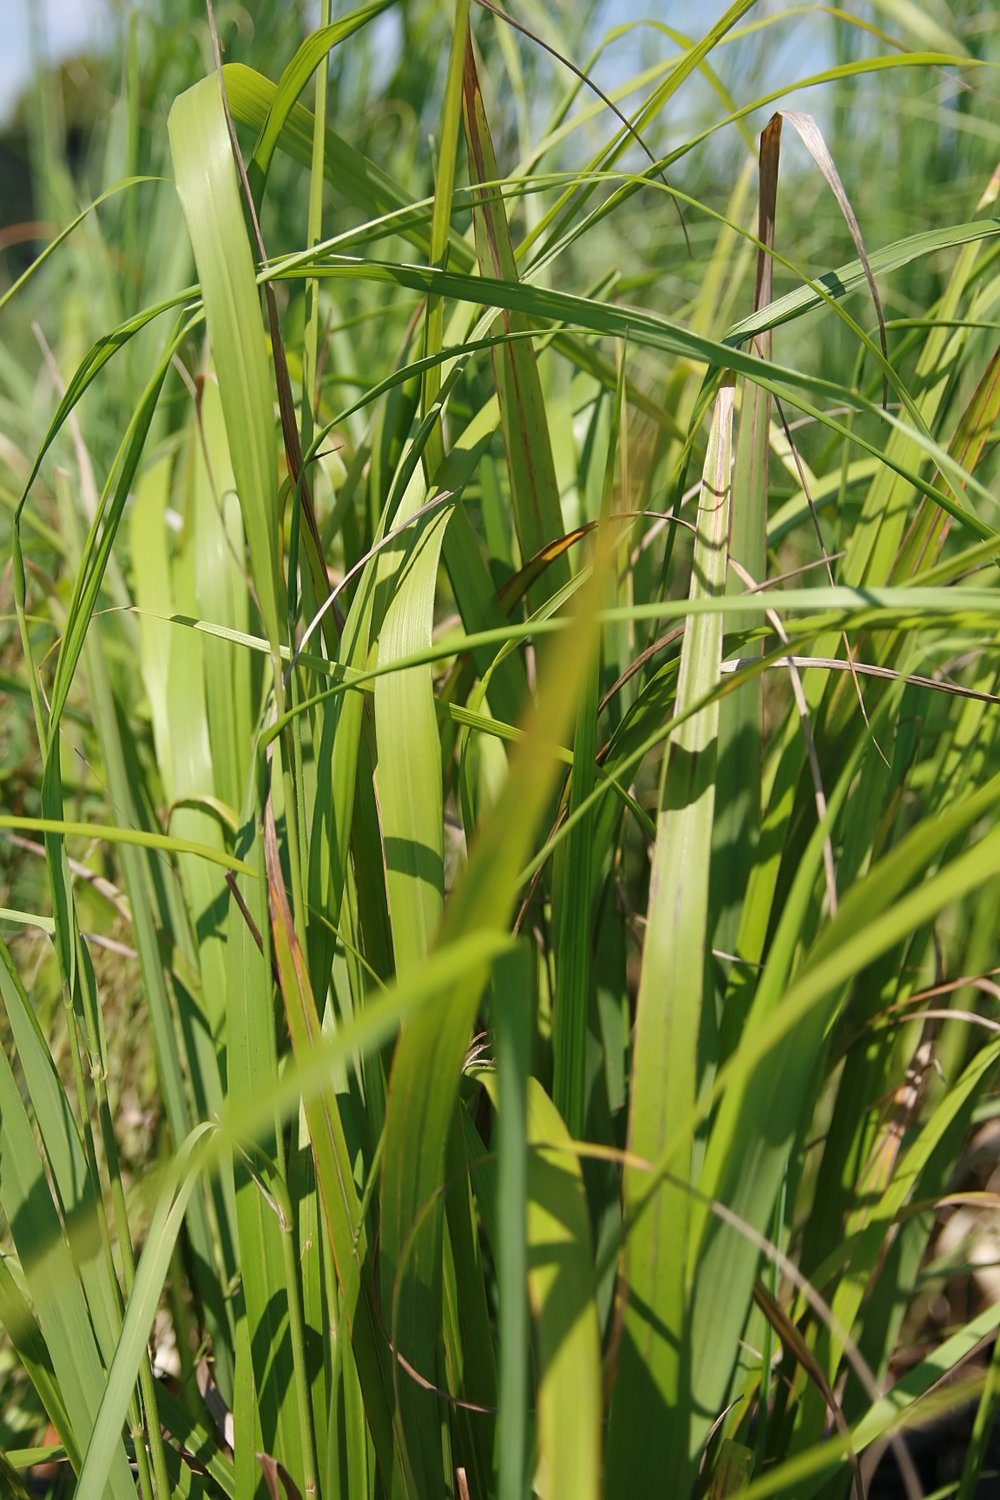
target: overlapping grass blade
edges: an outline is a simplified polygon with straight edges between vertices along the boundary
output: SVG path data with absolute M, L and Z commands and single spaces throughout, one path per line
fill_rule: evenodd
M 0 1050 L 0 1198 L 21 1265 L 71 1429 L 66 1438 L 83 1454 L 98 1420 L 105 1375 L 90 1319 L 86 1296 L 75 1265 L 73 1252 L 56 1211 L 32 1130 L 7 1054 Z M 125 1500 L 135 1493 L 121 1439 L 121 1428 L 138 1373 L 136 1363 L 123 1395 L 121 1410 L 109 1444 L 100 1494 Z M 80 1227 L 93 1234 L 93 1221 Z
M 630 1149 L 648 1160 L 657 1159 L 679 1124 L 691 1117 L 708 1061 L 716 1052 L 712 995 L 705 990 L 708 935 L 709 866 L 714 803 L 719 712 L 717 703 L 688 718 L 672 735 L 664 757 L 633 1053 L 629 1131 Z M 609 1443 L 608 1471 L 613 1485 L 640 1471 L 650 1484 L 668 1459 L 684 1465 L 685 1488 L 697 1450 L 690 1447 L 689 1340 L 687 1305 L 689 1200 L 685 1190 L 670 1184 L 631 1231 L 622 1266 L 623 1321 Z M 691 596 L 713 598 L 725 592 L 732 480 L 733 381 L 726 380 L 716 399 L 702 479 L 692 569 Z M 681 713 L 700 701 L 718 680 L 722 651 L 722 617 L 701 615 L 687 621 L 676 698 Z M 646 1186 L 643 1174 L 625 1171 L 625 1206 L 632 1207 Z M 695 1154 L 689 1143 L 677 1172 L 682 1182 L 698 1179 Z
M 513 517 L 524 562 L 564 532 L 543 393 L 533 347 L 529 342 L 518 339 L 498 347 L 493 358 Z M 503 203 L 484 192 L 474 215 L 478 261 L 482 275 L 509 285 L 517 283 L 518 271 Z M 466 44 L 462 99 L 471 173 L 475 183 L 489 183 L 497 179 L 497 167 L 489 126 L 486 118 L 470 36 Z M 549 568 L 548 592 L 567 582 L 569 575 L 566 557 L 558 556 Z M 513 311 L 504 317 L 504 328 L 513 333 L 526 332 L 527 324 Z M 528 592 L 536 607 L 543 600 L 537 586 Z
M 451 1130 L 461 1068 L 488 969 L 485 964 L 454 989 L 447 1004 L 419 1014 L 403 1033 L 393 1063 L 385 1130 L 381 1193 L 382 1285 L 390 1290 L 395 1348 L 420 1371 L 434 1358 L 429 1341 L 440 1296 L 441 1213 L 438 1195 L 443 1181 L 446 1143 Z M 521 871 L 538 820 L 548 800 L 559 763 L 551 748 L 566 731 L 592 643 L 593 591 L 604 579 L 600 567 L 579 600 L 576 635 L 549 655 L 541 697 L 529 722 L 528 738 L 515 757 L 499 799 L 479 835 L 463 878 L 447 905 L 439 939 L 442 948 L 459 937 L 493 933 L 504 928 L 519 885 Z
M 277 461 L 272 408 L 273 402 L 254 269 L 245 229 L 219 79 L 209 76 L 179 97 L 171 109 L 169 129 L 178 189 L 198 269 L 237 490 L 239 496 L 261 616 L 272 652 L 276 655 L 285 634 L 285 590 L 278 550 Z

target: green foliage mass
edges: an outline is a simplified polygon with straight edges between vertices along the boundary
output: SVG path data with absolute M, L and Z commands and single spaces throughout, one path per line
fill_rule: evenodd
M 952 1478 L 970 1500 L 987 1457 L 1000 1365 L 987 1353 L 1000 1319 L 992 1240 L 1000 845 L 998 723 L 996 40 L 974 4 L 781 11 L 742 0 L 690 37 L 658 20 L 608 25 L 603 8 L 370 2 L 307 31 L 300 7 L 187 4 L 126 13 L 114 55 L 39 81 L 22 118 L 36 220 L 6 230 L 0 359 L 0 486 L 10 560 L 2 586 L 0 1082 L 0 1474 L 14 1496 L 53 1463 L 52 1494 L 101 1497 L 572 1497 L 860 1494 L 886 1445 L 920 1493 L 900 1430 L 966 1401 L 971 1435 Z M 70 75 L 78 134 L 64 128 Z

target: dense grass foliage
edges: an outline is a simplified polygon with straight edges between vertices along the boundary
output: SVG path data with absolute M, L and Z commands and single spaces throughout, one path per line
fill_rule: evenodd
M 4 575 L 0 1000 L 0 1483 L 18 1497 L 50 1462 L 54 1493 L 81 1497 L 382 1497 L 861 1496 L 889 1447 L 910 1496 L 922 1491 L 900 1431 L 965 1401 L 972 1434 L 951 1490 L 970 1500 L 983 1467 L 998 1393 L 993 1245 L 1000 826 L 998 688 L 996 41 L 973 3 L 783 12 L 742 0 L 690 37 L 658 21 L 609 29 L 602 8 L 469 5 L 375 0 L 302 31 L 295 7 L 218 8 L 218 19 L 187 0 L 168 29 L 137 10 L 93 82 L 96 123 L 68 166 L 58 76 L 41 83 L 28 121 L 37 219 L 66 229 L 1 288 L 0 471 L 11 563 Z

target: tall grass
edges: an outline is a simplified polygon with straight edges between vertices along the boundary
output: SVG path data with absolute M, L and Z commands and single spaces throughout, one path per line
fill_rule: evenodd
M 579 17 L 376 1 L 334 18 L 326 0 L 317 30 L 300 35 L 291 11 L 247 34 L 219 7 L 225 62 L 194 4 L 168 30 L 137 14 L 124 34 L 115 102 L 74 180 L 40 98 L 36 154 L 70 231 L 4 293 L 2 485 L 12 550 L 5 595 L 4 939 L 0 948 L 0 1318 L 5 1334 L 2 1480 L 16 1496 L 41 1461 L 55 1461 L 55 1491 L 78 1496 L 543 1496 L 863 1494 L 875 1452 L 890 1439 L 911 1495 L 920 1487 L 898 1430 L 965 1399 L 979 1402 L 957 1493 L 973 1495 L 994 1419 L 996 1305 L 973 1277 L 997 1202 L 982 1168 L 1000 1052 L 995 981 L 1000 855 L 996 585 L 997 255 L 993 45 L 973 7 L 783 14 L 738 0 L 699 40 L 657 23 L 574 43 Z

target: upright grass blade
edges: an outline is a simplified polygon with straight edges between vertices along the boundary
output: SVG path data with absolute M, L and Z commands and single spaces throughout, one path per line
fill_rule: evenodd
M 528 1214 L 529 1289 L 536 1325 L 540 1372 L 538 1396 L 539 1493 L 553 1497 L 569 1493 L 583 1497 L 597 1497 L 601 1487 L 600 1346 L 588 1222 L 582 1176 L 557 1111 L 536 1080 L 529 1080 L 527 1128 L 529 1149 Z
M 924 1173 L 947 1133 L 961 1113 L 968 1110 L 974 1096 L 982 1091 L 1000 1060 L 1000 1045 L 994 1044 L 979 1051 L 962 1076 L 957 1079 L 934 1110 L 916 1141 L 902 1155 L 897 1168 L 883 1192 L 864 1218 L 846 1273 L 840 1280 L 832 1308 L 837 1328 L 849 1332 L 854 1326 L 877 1261 L 885 1253 L 906 1202 L 919 1191 Z M 830 1338 L 829 1368 L 837 1370 L 843 1351 L 843 1335 Z
M 375 716 L 378 745 L 377 782 L 396 973 L 402 974 L 425 957 L 440 921 L 444 888 L 443 810 L 441 800 L 442 773 L 439 736 L 430 667 L 413 667 L 379 676 L 375 690 Z M 430 646 L 438 559 L 449 512 L 446 508 L 418 529 L 411 529 L 378 555 L 378 589 L 390 599 L 378 636 L 378 660 L 382 667 Z M 422 508 L 425 494 L 421 471 L 416 468 L 393 520 L 397 526 Z
M 178 190 L 198 269 L 237 490 L 239 496 L 261 616 L 273 655 L 277 657 L 287 615 L 278 544 L 277 455 L 274 433 L 273 404 L 254 269 L 245 227 L 219 80 L 209 76 L 175 100 L 168 123 Z
M 760 745 L 761 683 L 756 679 L 726 701 L 720 711 L 718 784 L 719 809 L 713 830 L 713 942 L 718 949 L 737 952 L 742 901 L 753 864 L 760 821 Z M 728 590 L 741 593 L 746 585 L 737 568 L 757 582 L 765 576 L 771 393 L 749 380 L 741 385 L 739 425 L 734 450 L 734 499 L 729 549 L 734 566 L 727 579 Z M 759 137 L 758 248 L 753 311 L 768 306 L 772 297 L 774 240 L 778 176 L 777 137 L 773 119 Z M 752 346 L 763 360 L 771 357 L 770 331 L 762 333 Z M 740 629 L 740 616 L 731 616 L 728 623 L 731 630 Z
M 711 994 L 705 995 L 710 849 L 714 802 L 719 711 L 717 703 L 686 720 L 671 738 L 664 757 L 633 1053 L 629 1148 L 649 1161 L 657 1158 L 682 1121 L 691 1118 L 707 1059 L 714 1054 L 717 1025 Z M 609 1439 L 608 1472 L 612 1489 L 638 1474 L 651 1486 L 668 1462 L 681 1465 L 686 1490 L 697 1454 L 690 1441 L 690 1338 L 687 1313 L 689 1200 L 683 1184 L 697 1179 L 696 1156 L 690 1144 L 675 1169 L 681 1183 L 661 1186 L 658 1198 L 631 1232 L 622 1264 L 623 1318 Z M 731 496 L 733 384 L 729 379 L 716 397 L 701 486 L 691 584 L 691 598 L 712 598 L 724 593 Z M 699 615 L 687 622 L 676 699 L 681 713 L 700 701 L 718 680 L 722 649 L 722 617 Z M 625 1174 L 625 1202 L 631 1207 L 645 1187 L 645 1175 L 630 1168 Z
M 378 758 L 377 780 L 388 898 L 396 973 L 404 977 L 426 958 L 440 921 L 444 889 L 444 842 L 440 743 L 429 667 L 413 667 L 381 676 L 376 683 L 375 706 Z M 418 534 L 406 533 L 377 559 L 379 586 L 391 599 L 379 633 L 379 661 L 386 665 L 430 644 L 438 557 L 448 513 L 437 514 Z M 408 1448 L 418 1490 L 447 1486 L 451 1480 L 447 1441 L 437 1429 L 435 1395 L 405 1377 L 396 1387 L 402 1420 L 409 1433 Z M 443 1369 L 436 1316 L 433 1310 L 419 1359 L 411 1357 L 423 1380 L 440 1386 Z M 416 468 L 395 517 L 403 520 L 420 508 L 424 495 L 422 471 Z M 392 1307 L 396 1288 L 383 1277 L 383 1307 Z
M 485 964 L 454 989 L 447 1002 L 419 1014 L 403 1033 L 394 1058 L 386 1116 L 381 1189 L 382 1286 L 397 1352 L 418 1372 L 434 1367 L 438 1339 L 436 1317 L 440 1301 L 442 1222 L 439 1196 L 444 1177 L 445 1149 L 452 1123 L 462 1063 L 489 968 Z M 507 922 L 536 825 L 547 802 L 560 762 L 553 752 L 571 717 L 591 646 L 595 591 L 603 586 L 604 570 L 599 565 L 579 598 L 576 635 L 549 654 L 541 696 L 496 805 L 478 837 L 466 871 L 447 905 L 437 947 L 442 949 L 459 937 L 500 932 Z M 412 1453 L 421 1433 L 407 1436 Z
M 493 356 L 513 515 L 523 562 L 527 560 L 564 532 L 543 395 L 534 350 L 529 342 L 517 339 L 500 347 Z M 503 203 L 483 192 L 474 215 L 478 261 L 483 274 L 513 285 L 519 277 Z M 467 41 L 463 81 L 463 107 L 471 173 L 475 183 L 495 182 L 498 170 L 482 99 L 470 35 Z M 560 555 L 549 569 L 548 593 L 563 585 L 570 577 L 565 557 Z M 522 316 L 510 311 L 503 317 L 504 328 L 511 333 L 524 333 L 529 326 Z M 537 585 L 529 590 L 529 599 L 536 608 L 544 598 Z
M 282 1218 L 273 1194 L 263 1182 L 267 1162 L 278 1163 L 281 1140 L 275 1125 L 258 1133 L 254 1150 L 243 1149 L 235 1155 L 234 1169 L 242 1278 L 242 1328 L 234 1342 L 237 1353 L 237 1390 L 247 1390 L 247 1400 L 234 1397 L 234 1452 L 244 1475 L 253 1471 L 253 1493 L 263 1495 L 264 1486 L 252 1457 L 259 1451 L 282 1453 L 299 1449 L 298 1417 L 289 1354 L 288 1297 L 279 1293 L 286 1276 L 282 1241 L 292 1235 L 294 1226 Z M 232 928 L 227 949 L 227 991 L 229 996 L 227 1034 L 228 1097 L 233 1107 L 265 1096 L 273 1089 L 278 1075 L 277 1045 L 274 1033 L 269 943 L 262 951 L 255 944 L 250 922 L 267 943 L 267 905 L 262 882 L 240 879 L 240 904 L 231 911 Z M 249 853 L 259 853 L 259 843 Z
M 966 472 L 973 473 L 983 458 L 988 438 L 1000 411 L 1000 350 L 996 350 L 987 364 L 967 407 L 963 411 L 949 445 L 949 454 Z M 912 576 L 933 562 L 949 530 L 948 516 L 923 499 L 892 565 L 891 581 L 896 582 Z
M 456 0 L 454 20 L 443 104 L 429 253 L 431 263 L 445 266 L 449 251 L 457 153 L 462 114 L 463 70 L 469 39 L 469 0 Z M 427 355 L 438 354 L 444 342 L 444 307 L 440 299 L 430 298 L 427 303 L 425 323 L 424 348 Z M 421 405 L 424 416 L 428 415 L 434 406 L 441 384 L 440 366 L 433 364 L 425 371 Z M 444 454 L 439 429 L 430 436 L 427 457 L 428 479 L 436 473 Z
M 177 1193 L 162 1199 L 152 1220 L 147 1251 L 142 1257 L 135 1287 L 106 1384 L 102 1384 L 99 1411 L 90 1438 L 77 1490 L 80 1500 L 100 1500 L 108 1491 L 118 1469 L 126 1467 L 119 1435 L 140 1362 L 145 1358 L 150 1327 L 188 1200 L 201 1170 L 200 1149 L 211 1126 L 201 1125 L 184 1144 L 176 1157 Z
M 260 200 L 275 149 L 286 130 L 289 117 L 309 79 L 333 48 L 364 26 L 386 9 L 390 0 L 371 0 L 345 16 L 310 33 L 283 71 L 277 88 L 273 89 L 248 168 L 248 178 L 259 206 Z M 230 78 L 242 81 L 249 70 L 236 65 L 228 65 L 234 71 L 225 73 L 227 94 L 230 92 Z
M 229 1359 L 230 1326 L 223 1298 L 219 1295 L 219 1268 L 235 1268 L 231 1221 L 231 1184 L 223 1177 L 214 1200 L 200 1195 L 191 1217 L 191 1240 L 204 1267 L 200 1277 L 208 1327 L 220 1351 L 218 1379 L 227 1389 L 232 1381 Z M 112 794 L 119 815 L 138 823 L 140 815 L 112 693 L 98 633 L 93 629 L 85 648 L 89 691 Z M 221 1108 L 222 1094 L 215 1048 L 200 1028 L 187 1053 L 193 1098 L 191 1113 Z M 157 1394 L 147 1353 L 139 1363 L 139 1382 L 144 1404 L 156 1487 L 162 1490 L 168 1481 L 157 1408 Z M 135 927 L 142 949 L 142 964 L 151 981 L 149 991 L 155 1003 L 165 1006 L 160 1021 L 161 1032 L 170 1025 L 159 956 L 154 947 L 147 913 L 142 913 Z M 127 1225 L 128 1217 L 121 1172 L 114 1153 L 109 1151 L 109 1177 L 118 1226 Z M 124 853 L 123 863 L 131 892 L 142 893 L 144 884 L 143 855 L 133 846 Z M 133 1296 L 135 1277 L 134 1256 L 130 1236 L 119 1231 L 125 1298 Z M 193 881 L 210 885 L 209 863 L 194 857 Z M 75 520 L 67 504 L 66 528 L 72 552 L 78 547 Z M 116 1308 L 115 1333 L 122 1327 Z M 194 1007 L 183 1017 L 190 1024 Z M 140 1477 L 145 1455 L 140 1452 Z M 207 834 L 214 841 L 214 827 Z
M 71 1440 L 82 1454 L 95 1430 L 104 1382 L 104 1372 L 70 1245 L 58 1217 L 31 1127 L 6 1053 L 0 1050 L 0 1202 L 12 1236 L 71 1427 Z M 101 1493 L 120 1500 L 136 1495 L 121 1439 L 121 1426 L 138 1371 L 135 1367 L 126 1390 L 108 1454 Z
M 176 102 L 171 115 L 171 138 L 179 184 L 201 278 L 231 457 L 246 530 L 258 599 L 275 665 L 284 628 L 285 611 L 275 487 L 276 459 L 272 406 L 257 295 L 218 80 L 209 79 Z M 353 1332 L 359 1294 L 359 1269 L 364 1251 L 358 1249 L 359 1214 L 338 1112 L 327 1105 L 309 1120 L 341 1289 L 341 1312 L 348 1332 Z M 292 956 L 302 957 L 282 894 L 272 925 L 292 1034 L 299 1046 L 308 1034 L 318 1033 L 319 1023 L 307 978 Z M 370 1326 L 361 1321 L 358 1349 L 369 1417 L 385 1476 L 393 1474 L 394 1462 L 387 1445 L 389 1414 L 380 1385 L 380 1358 Z M 267 859 L 271 883 L 276 877 L 276 845 Z M 299 1400 L 298 1426 L 308 1417 Z M 274 1245 L 285 1267 L 284 1246 Z M 280 678 L 274 685 L 281 701 Z
M 491 1012 L 497 1057 L 497 1275 L 500 1306 L 499 1338 L 499 1404 L 496 1463 L 498 1500 L 522 1500 L 528 1477 L 528 1326 L 526 1289 L 528 1285 L 526 1083 L 530 1070 L 532 962 L 529 948 L 524 944 L 496 967 L 492 983 Z
M 600 845 L 595 849 L 596 819 L 594 812 L 578 821 L 559 856 L 556 892 L 556 981 L 553 1022 L 553 1101 L 573 1138 L 584 1137 L 588 1102 L 587 1049 L 593 988 L 591 922 L 596 884 L 601 872 L 598 860 Z M 595 659 L 581 695 L 573 744 L 573 767 L 569 799 L 570 811 L 581 806 L 591 794 L 595 783 L 601 661 Z M 624 371 L 623 358 L 619 388 L 609 428 L 607 455 L 599 512 L 601 525 L 611 516 L 621 433 Z
M 5 1257 L 0 1257 L 0 1325 L 27 1374 L 75 1472 L 79 1472 L 83 1458 L 77 1447 L 72 1423 L 64 1402 L 52 1362 L 34 1314 Z
M 915 497 L 896 464 L 921 468 L 927 461 L 926 449 L 909 433 L 897 428 L 887 444 L 887 463 L 870 487 L 840 573 L 845 582 L 878 584 L 888 579 L 908 524 L 910 507 Z M 915 372 L 917 411 L 932 431 L 948 389 L 944 374 L 946 349 L 957 350 L 969 336 L 966 329 L 949 330 L 946 322 L 954 316 L 976 262 L 977 252 L 974 240 L 962 248 L 938 311 L 943 326 L 931 330 L 921 352 Z
M 81 1143 L 79 1128 L 36 1016 L 6 945 L 0 945 L 0 990 L 6 1022 L 13 1041 L 58 1202 L 67 1227 L 73 1229 L 75 1273 L 84 1294 L 102 1358 L 110 1360 L 121 1319 L 120 1295 L 110 1269 L 99 1221 L 99 1189 Z
M 721 1201 L 764 1233 L 801 1114 L 802 1097 L 816 1076 L 845 980 L 947 901 L 984 879 L 996 833 L 989 834 L 966 856 L 960 857 L 932 879 L 918 883 L 940 850 L 993 806 L 1000 795 L 1000 779 L 995 778 L 974 795 L 914 831 L 846 895 L 836 916 L 823 930 L 801 970 L 789 986 L 788 965 L 792 956 L 785 936 L 798 931 L 802 918 L 797 908 L 815 880 L 822 830 L 816 832 L 786 910 L 747 1020 L 740 1049 L 726 1070 L 726 1086 L 708 1142 L 701 1191 Z M 758 1251 L 730 1230 L 723 1234 L 708 1224 L 701 1208 L 691 1228 L 698 1255 L 694 1310 L 696 1396 L 703 1434 L 725 1399 L 737 1337 L 745 1317 Z M 830 799 L 830 818 L 837 814 L 846 796 L 849 771 Z
M 539 1369 L 537 1405 L 537 1454 L 534 1489 L 545 1498 L 571 1494 L 596 1498 L 601 1492 L 600 1350 L 590 1233 L 582 1175 L 572 1141 L 550 1099 L 535 1079 L 528 1078 L 526 1104 L 527 1177 L 526 1182 L 527 1287 L 535 1326 L 535 1340 Z M 503 1181 L 489 1160 L 473 1168 L 483 1184 L 484 1218 L 501 1245 L 511 1226 L 505 1223 L 507 1205 L 493 1196 Z M 497 1130 L 507 1130 L 500 1113 L 504 1103 L 500 1078 L 485 1070 L 478 1075 L 498 1112 Z
M 120 1288 L 112 1258 L 103 1200 L 96 1184 L 101 1180 L 96 1146 L 99 1135 L 126 1288 L 131 1284 L 133 1260 L 132 1231 L 124 1199 L 118 1153 L 107 1086 L 108 1050 L 94 966 L 79 927 L 71 870 L 64 843 L 65 822 L 59 735 L 63 716 L 113 542 L 165 374 L 164 359 L 143 392 L 118 452 L 95 516 L 79 568 L 53 684 L 47 718 L 42 711 L 24 612 L 24 568 L 19 529 L 27 491 L 15 511 L 13 539 L 15 597 L 36 714 L 36 728 L 44 765 L 41 794 L 47 861 L 53 899 L 58 916 L 54 928 L 61 981 L 66 995 L 70 1055 L 93 1220 L 105 1257 L 103 1280 L 90 1284 L 95 1324 L 106 1342 L 118 1333 Z M 140 1484 L 145 1492 L 150 1486 L 149 1461 L 143 1444 L 136 1454 Z M 158 1431 L 151 1443 L 158 1483 L 164 1485 L 163 1451 Z M 155 1399 L 148 1367 L 144 1364 L 142 1379 L 147 1409 L 155 1411 Z M 83 1423 L 75 1443 L 81 1451 L 90 1425 L 81 1409 L 74 1420 Z M 75 1182 L 63 1213 L 75 1211 L 80 1193 Z M 120 1486 L 122 1449 L 114 1459 L 115 1485 Z M 79 1342 L 79 1328 L 67 1328 L 70 1349 Z M 46 1226 L 46 1236 L 59 1235 L 58 1220 Z M 89 1360 L 88 1349 L 81 1349 L 80 1359 Z M 83 1075 L 85 1062 L 92 1089 Z M 47 1341 L 51 1332 L 41 1323 Z
M 405 1448 L 392 1443 L 393 1406 L 384 1343 L 380 1336 L 368 1272 L 362 1207 L 352 1173 L 350 1155 L 337 1102 L 328 1088 L 321 1096 L 306 1101 L 306 1116 L 339 1289 L 339 1314 L 357 1362 L 367 1421 L 379 1467 L 387 1487 L 402 1483 L 405 1491 L 412 1489 Z M 268 799 L 265 815 L 265 845 L 270 923 L 274 953 L 295 1057 L 302 1060 L 321 1035 L 319 1018 L 285 893 L 272 804 Z

